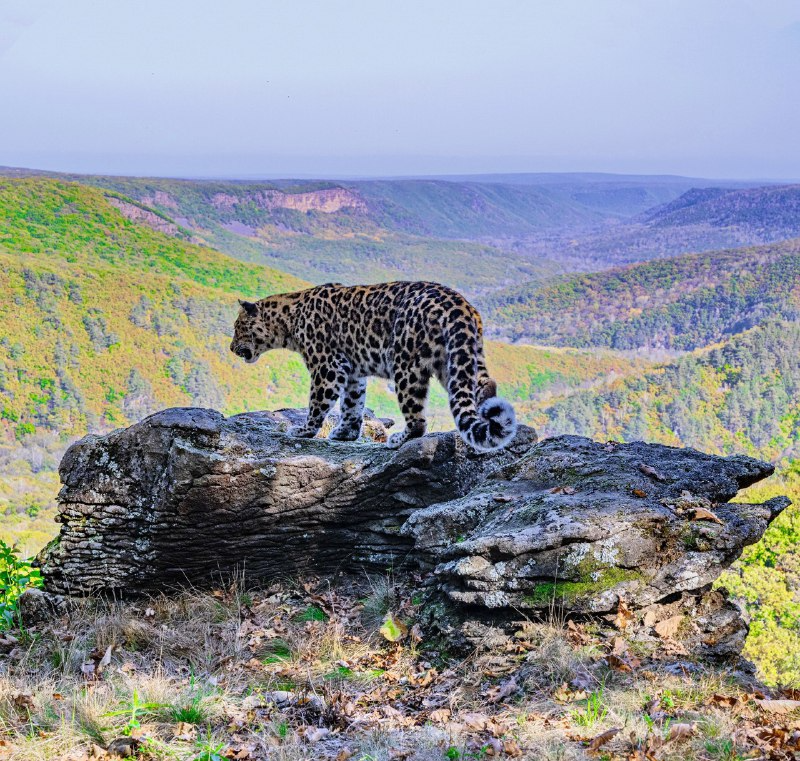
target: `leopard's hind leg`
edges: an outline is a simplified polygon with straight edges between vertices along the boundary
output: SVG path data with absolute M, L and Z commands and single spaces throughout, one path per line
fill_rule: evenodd
M 395 384 L 398 400 L 406 425 L 404 430 L 390 435 L 386 445 L 391 448 L 397 448 L 407 441 L 424 435 L 427 427 L 427 422 L 425 416 L 425 409 L 430 383 L 430 371 L 426 368 L 415 366 L 399 367 L 395 372 Z
M 341 418 L 339 423 L 331 432 L 328 438 L 333 440 L 350 441 L 358 439 L 360 435 L 364 412 L 367 383 L 365 378 L 349 376 L 341 396 Z

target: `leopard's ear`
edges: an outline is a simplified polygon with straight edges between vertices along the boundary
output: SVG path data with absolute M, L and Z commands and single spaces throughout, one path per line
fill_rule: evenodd
M 250 317 L 256 316 L 258 309 L 256 304 L 251 302 L 246 301 L 239 299 L 239 304 L 245 311 Z

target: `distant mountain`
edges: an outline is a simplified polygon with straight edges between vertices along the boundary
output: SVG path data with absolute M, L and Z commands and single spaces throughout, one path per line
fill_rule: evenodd
M 800 236 L 800 185 L 771 185 L 762 187 L 733 189 L 722 187 L 693 188 L 679 196 L 617 224 L 600 227 L 586 233 L 572 231 L 547 237 L 541 236 L 516 241 L 512 248 L 517 252 L 534 258 L 546 255 L 567 268 L 588 270 L 693 252 L 762 244 Z
M 728 189 L 758 186 L 766 183 L 755 181 L 719 180 L 687 177 L 676 175 L 639 175 L 581 172 L 559 173 L 514 173 L 446 176 L 423 178 L 463 183 L 495 184 L 538 187 L 553 195 L 571 200 L 597 212 L 622 218 L 631 217 L 653 207 L 664 204 L 694 188 L 724 188 Z
M 800 236 L 800 185 L 786 185 L 732 190 L 719 188 L 693 189 L 671 202 L 651 210 L 643 215 L 643 222 L 655 227 L 685 227 L 704 225 L 714 228 L 734 229 L 746 234 L 776 239 Z
M 800 238 L 757 247 L 719 251 L 670 258 L 584 275 L 574 275 L 543 284 L 522 285 L 491 295 L 484 302 L 492 336 L 506 340 L 576 347 L 603 346 L 618 349 L 650 349 L 689 350 L 716 342 L 773 318 L 800 319 Z
M 541 280 L 559 271 L 558 266 L 545 258 L 535 260 L 467 238 L 507 225 L 524 223 L 522 214 L 534 214 L 533 202 L 526 194 L 452 187 L 444 183 L 422 183 L 383 188 L 373 183 L 346 184 L 287 181 L 252 183 L 98 177 L 77 177 L 73 179 L 117 192 L 175 221 L 197 239 L 240 259 L 276 267 L 309 281 L 355 283 L 397 279 L 427 279 L 445 282 L 473 295 L 524 280 Z M 575 221 L 585 213 L 574 212 Z
M 114 191 L 173 221 L 195 239 L 242 259 L 275 267 L 312 282 L 339 281 L 349 283 L 392 279 L 421 278 L 444 281 L 474 296 L 527 280 L 540 281 L 565 268 L 586 267 L 569 249 L 572 242 L 609 234 L 607 230 L 627 230 L 627 222 L 646 210 L 674 200 L 694 184 L 707 181 L 673 177 L 649 177 L 567 174 L 563 175 L 497 175 L 497 180 L 411 179 L 349 181 L 344 182 L 281 180 L 266 182 L 205 181 L 72 175 L 65 178 Z M 26 170 L 0 170 L 0 174 L 24 175 Z

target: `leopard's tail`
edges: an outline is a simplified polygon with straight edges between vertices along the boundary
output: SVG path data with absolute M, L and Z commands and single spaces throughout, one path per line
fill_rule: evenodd
M 475 318 L 464 316 L 443 329 L 446 347 L 447 387 L 451 411 L 460 434 L 466 443 L 475 449 L 484 452 L 504 448 L 511 442 L 517 431 L 515 411 L 508 401 L 496 396 L 496 384 L 488 375 L 485 365 L 480 324 Z

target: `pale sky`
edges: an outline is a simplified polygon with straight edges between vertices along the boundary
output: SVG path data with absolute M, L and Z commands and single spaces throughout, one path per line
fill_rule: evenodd
M 594 171 L 680 174 L 709 177 L 800 178 L 800 3 L 795 0 L 255 0 L 0 0 L 0 164 L 82 172 L 195 176 L 341 176 L 546 171 Z

